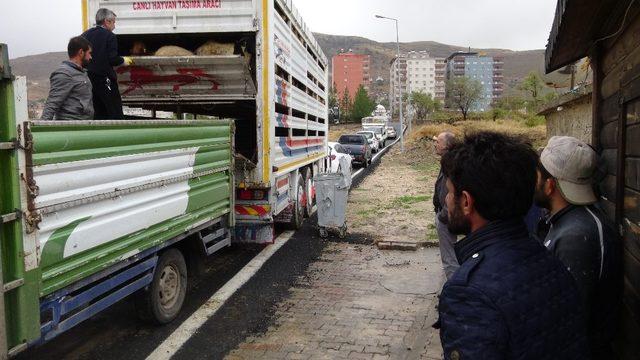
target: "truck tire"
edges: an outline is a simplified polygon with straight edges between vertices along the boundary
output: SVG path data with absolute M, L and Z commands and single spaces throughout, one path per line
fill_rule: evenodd
M 304 217 L 305 208 L 304 203 L 306 196 L 304 187 L 305 182 L 302 176 L 298 175 L 297 187 L 296 192 L 296 198 L 293 204 L 293 213 L 289 227 L 294 230 L 301 228 Z
M 313 193 L 315 191 L 313 190 L 314 184 L 313 179 L 312 172 L 310 168 L 306 168 L 304 172 L 305 186 L 306 200 L 307 198 L 305 209 L 304 207 L 305 212 L 304 217 L 310 217 L 313 210 L 313 207 L 315 203 L 315 197 Z
M 135 305 L 138 315 L 142 320 L 161 325 L 166 324 L 174 320 L 180 312 L 185 299 L 187 287 L 187 269 L 184 257 L 180 251 L 176 249 L 169 249 L 161 255 L 156 265 L 152 282 L 147 289 L 140 291 L 136 296 L 135 301 Z

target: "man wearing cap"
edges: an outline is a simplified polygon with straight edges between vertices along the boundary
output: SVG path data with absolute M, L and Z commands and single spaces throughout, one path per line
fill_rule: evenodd
M 537 205 L 547 209 L 551 215 L 545 220 L 549 229 L 543 241 L 544 246 L 563 262 L 575 279 L 588 315 L 587 327 L 593 359 L 611 358 L 611 341 L 615 334 L 617 316 L 622 288 L 621 254 L 620 241 L 613 225 L 595 205 L 597 199 L 593 190 L 593 178 L 597 165 L 597 154 L 590 146 L 572 137 L 556 137 L 551 138 L 548 144 L 541 154 L 538 166 L 538 179 L 534 198 Z
M 455 272 L 459 267 L 454 248 L 454 245 L 457 240 L 457 236 L 449 231 L 447 227 L 448 219 L 448 212 L 445 200 L 448 192 L 446 186 L 446 177 L 441 169 L 436 181 L 433 199 L 433 203 L 436 214 L 435 223 L 439 241 L 439 245 L 442 263 L 446 278 L 450 279 Z M 436 154 L 441 157 L 449 151 L 455 144 L 455 135 L 450 132 L 441 132 L 438 136 L 434 136 L 435 148 Z

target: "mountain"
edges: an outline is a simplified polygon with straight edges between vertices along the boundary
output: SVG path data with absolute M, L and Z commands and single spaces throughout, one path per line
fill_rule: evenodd
M 350 49 L 356 53 L 367 54 L 371 56 L 371 76 L 374 80 L 379 76 L 386 80 L 389 80 L 389 64 L 396 55 L 397 43 L 382 43 L 361 37 L 349 36 L 341 36 L 316 33 L 314 36 L 329 59 L 342 50 L 346 51 Z M 491 56 L 500 56 L 504 58 L 504 71 L 505 81 L 508 90 L 514 91 L 517 84 L 531 71 L 536 71 L 542 75 L 544 62 L 544 50 L 515 51 L 503 49 L 482 49 L 470 48 L 473 51 Z M 400 43 L 400 52 L 419 51 L 426 51 L 434 57 L 447 57 L 457 51 L 468 51 L 469 48 L 449 45 L 431 41 L 419 41 L 421 42 Z
M 355 52 L 371 55 L 371 76 L 374 80 L 379 76 L 388 81 L 389 76 L 389 63 L 396 55 L 396 43 L 382 43 L 361 37 L 332 35 L 316 33 L 315 37 L 329 59 L 341 50 L 351 49 Z M 49 85 L 49 74 L 67 57 L 65 52 L 55 52 L 12 59 L 11 64 L 14 75 L 27 75 L 29 91 L 28 99 L 32 102 L 42 102 L 47 96 Z M 504 73 L 507 89 L 514 89 L 519 81 L 532 71 L 537 71 L 542 75 L 544 60 L 544 50 L 516 51 L 501 49 L 470 49 L 478 52 L 493 56 L 502 56 L 504 60 Z M 400 52 L 415 51 L 426 51 L 435 57 L 447 57 L 457 51 L 469 50 L 466 48 L 444 44 L 431 41 L 400 43 Z M 379 88 L 380 91 L 384 91 L 388 85 Z
M 52 71 L 55 70 L 62 61 L 67 59 L 67 52 L 53 52 L 36 55 L 22 57 L 10 60 L 10 64 L 13 75 L 27 76 L 28 94 L 28 100 L 31 102 L 41 102 L 45 100 L 47 96 L 49 88 L 49 76 Z

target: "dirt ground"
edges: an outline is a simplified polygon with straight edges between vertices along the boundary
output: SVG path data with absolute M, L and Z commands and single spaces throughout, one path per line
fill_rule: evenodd
M 361 124 L 354 123 L 352 124 L 346 124 L 330 125 L 329 132 L 329 142 L 337 142 L 340 136 L 344 134 L 353 134 L 358 131 L 363 130 Z
M 365 235 L 376 241 L 387 241 L 416 243 L 422 246 L 437 245 L 437 237 L 434 225 L 434 212 L 432 202 L 434 184 L 439 170 L 439 160 L 435 154 L 432 143 L 408 143 L 405 153 L 401 153 L 399 143 L 395 146 L 382 159 L 375 171 L 356 187 L 352 189 L 348 205 L 347 218 L 350 233 L 357 233 Z

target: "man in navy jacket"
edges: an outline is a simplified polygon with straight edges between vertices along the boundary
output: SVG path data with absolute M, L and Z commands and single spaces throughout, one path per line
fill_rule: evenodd
M 123 119 L 122 101 L 118 86 L 116 73 L 113 67 L 123 65 L 132 65 L 132 60 L 127 57 L 120 57 L 118 54 L 118 48 L 117 39 L 113 31 L 115 29 L 116 15 L 110 9 L 100 8 L 96 14 L 96 26 L 86 31 L 82 36 L 91 42 L 93 51 L 93 59 L 88 68 L 88 73 L 92 84 L 93 94 L 93 102 L 96 120 L 119 119 Z
M 584 312 L 574 280 L 565 267 L 538 242 L 529 237 L 523 218 L 531 206 L 536 182 L 537 155 L 530 145 L 519 139 L 495 133 L 483 132 L 466 136 L 465 141 L 448 152 L 442 159 L 442 166 L 447 178 L 449 227 L 450 232 L 468 236 L 455 244 L 456 255 L 461 266 L 449 281 L 445 283 L 440 297 L 438 326 L 446 359 L 588 359 Z

